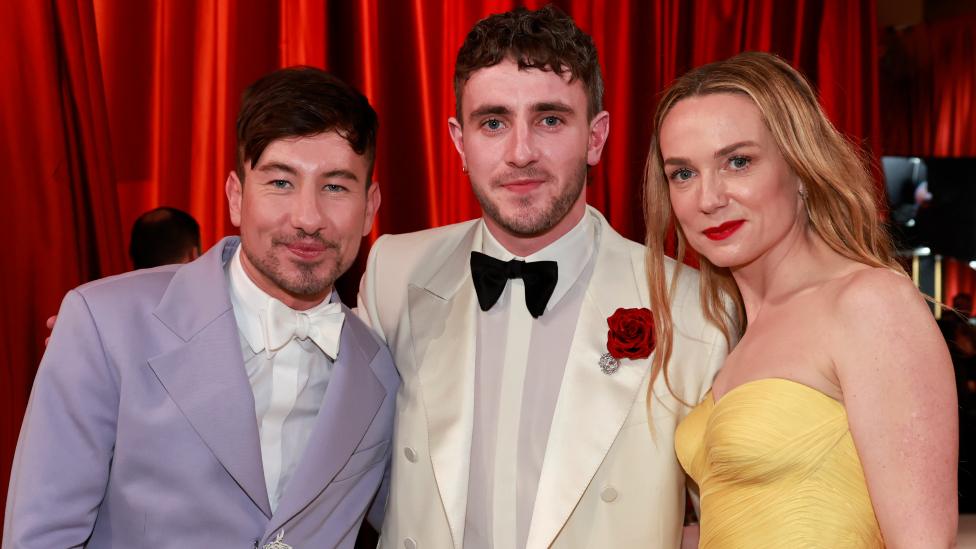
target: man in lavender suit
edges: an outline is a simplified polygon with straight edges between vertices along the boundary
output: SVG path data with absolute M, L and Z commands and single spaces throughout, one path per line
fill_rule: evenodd
M 386 348 L 377 343 L 367 327 L 338 301 L 332 284 L 351 264 L 380 204 L 379 188 L 370 184 L 376 144 L 377 116 L 364 97 L 343 82 L 315 68 L 277 70 L 247 89 L 237 123 L 238 166 L 225 182 L 232 220 L 241 230 L 241 238 L 226 238 L 191 264 L 143 270 L 82 285 L 65 298 L 53 336 L 38 371 L 14 460 L 4 525 L 3 548 L 289 548 L 352 547 L 360 525 L 378 492 L 389 456 L 395 393 L 399 379 Z

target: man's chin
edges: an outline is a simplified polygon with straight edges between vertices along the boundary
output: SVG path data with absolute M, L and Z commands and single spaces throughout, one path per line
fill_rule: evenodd
M 539 236 L 553 229 L 568 212 L 558 219 L 551 205 L 547 208 L 539 207 L 524 207 L 512 208 L 504 212 L 496 210 L 496 215 L 492 216 L 492 220 L 507 232 L 516 236 L 528 238 Z
M 510 219 L 508 220 L 495 220 L 498 225 L 508 233 L 521 238 L 534 238 L 545 234 L 554 228 L 558 222 L 552 223 L 547 219 L 522 219 L 514 220 Z
M 331 289 L 338 276 L 334 271 L 330 270 L 327 272 L 302 272 L 302 270 L 296 270 L 276 277 L 275 283 L 283 290 L 294 297 L 301 298 L 313 298 Z

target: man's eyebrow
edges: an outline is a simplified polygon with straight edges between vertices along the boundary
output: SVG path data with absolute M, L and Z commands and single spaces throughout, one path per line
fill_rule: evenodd
M 502 105 L 484 105 L 477 108 L 470 113 L 468 117 L 469 120 L 487 115 L 506 115 L 512 113 L 509 108 Z
M 740 148 L 750 146 L 758 146 L 758 143 L 750 140 L 747 140 L 734 143 L 723 148 L 718 150 L 714 155 L 715 158 L 719 158 L 728 154 Z
M 321 177 L 325 179 L 332 179 L 336 178 L 347 179 L 354 181 L 358 181 L 358 176 L 353 172 L 349 170 L 343 169 L 335 169 L 329 171 L 322 174 Z
M 282 171 L 292 175 L 296 175 L 298 174 L 297 170 L 293 167 L 284 163 L 272 161 L 266 164 L 259 165 L 256 169 L 256 171 L 265 172 Z
M 294 176 L 299 176 L 297 169 L 287 164 L 280 162 L 273 161 L 266 164 L 261 165 L 255 170 L 262 172 L 284 172 Z M 350 170 L 339 168 L 323 172 L 319 177 L 323 179 L 331 179 L 338 178 L 358 181 L 357 175 Z
M 542 102 L 534 104 L 532 107 L 532 112 L 546 112 L 571 113 L 575 112 L 573 108 L 569 105 L 558 101 L 556 102 Z

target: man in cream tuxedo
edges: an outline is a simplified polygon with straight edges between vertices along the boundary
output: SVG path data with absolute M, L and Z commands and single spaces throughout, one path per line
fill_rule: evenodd
M 669 367 L 672 392 L 659 375 L 648 403 L 651 357 L 608 361 L 608 318 L 619 308 L 649 308 L 644 247 L 619 236 L 599 213 L 585 204 L 586 169 L 598 162 L 609 132 L 609 114 L 602 110 L 602 82 L 593 40 L 557 9 L 547 8 L 532 12 L 522 9 L 484 19 L 470 32 L 458 55 L 455 74 L 457 116 L 449 121 L 450 132 L 484 213 L 482 219 L 411 234 L 382 237 L 372 248 L 360 292 L 360 312 L 390 347 L 403 381 L 397 397 L 391 488 L 380 544 L 385 548 L 673 548 L 681 544 L 685 478 L 673 451 L 673 430 L 688 408 L 675 397 L 692 404 L 701 401 L 728 349 L 721 332 L 704 319 L 698 300 L 697 274 L 682 269 L 673 303 L 675 338 Z
M 387 349 L 378 343 L 366 325 L 341 304 L 333 290 L 334 280 L 350 266 L 379 206 L 379 189 L 370 184 L 377 129 L 376 114 L 363 96 L 340 80 L 314 68 L 276 70 L 247 89 L 238 119 L 238 167 L 225 182 L 232 220 L 241 230 L 241 238 L 226 238 L 194 262 L 139 271 L 82 285 L 65 298 L 53 336 L 38 371 L 16 453 L 7 502 L 3 538 L 3 549 L 100 548 L 352 548 L 364 516 L 377 495 L 389 458 L 395 395 L 399 380 Z

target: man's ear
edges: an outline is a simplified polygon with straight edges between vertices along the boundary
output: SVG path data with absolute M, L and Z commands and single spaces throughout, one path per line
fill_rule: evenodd
M 463 145 L 463 129 L 461 123 L 454 117 L 450 117 L 448 121 L 449 131 L 452 141 L 462 161 L 462 169 L 467 173 L 467 165 Z
M 362 234 L 364 237 L 369 234 L 372 229 L 376 214 L 381 203 L 381 194 L 378 183 L 373 181 L 367 191 L 366 202 L 366 212 Z
M 243 193 L 242 184 L 237 175 L 236 171 L 232 170 L 228 176 L 225 185 L 225 192 L 227 196 L 230 216 L 232 223 L 235 227 L 240 227 L 241 223 L 241 215 L 242 193 Z
M 587 161 L 588 165 L 593 166 L 599 162 L 605 145 L 608 138 L 610 128 L 609 121 L 609 113 L 606 111 L 602 111 L 593 118 L 590 124 L 587 152 Z

